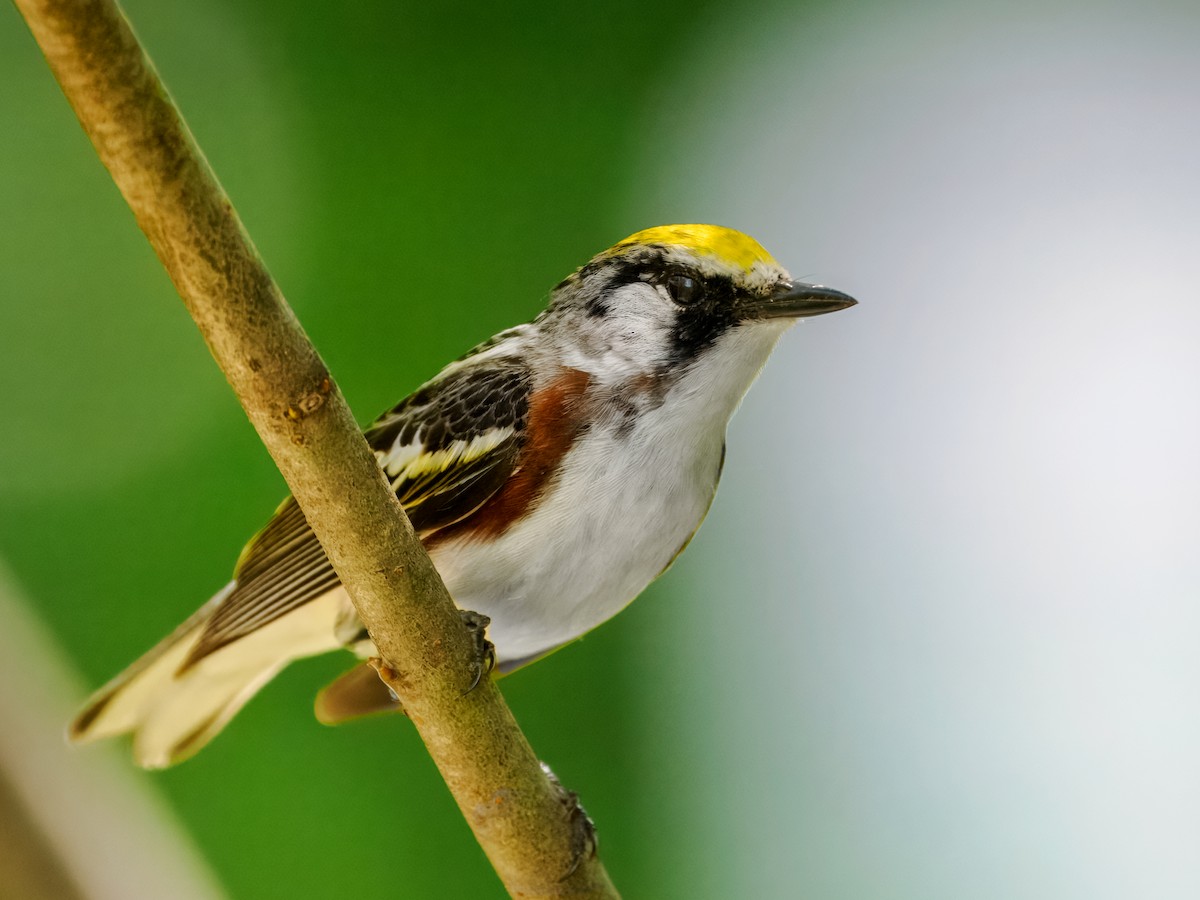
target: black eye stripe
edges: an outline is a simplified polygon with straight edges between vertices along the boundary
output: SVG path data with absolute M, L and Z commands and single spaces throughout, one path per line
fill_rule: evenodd
M 736 324 L 734 305 L 736 290 L 731 280 L 723 276 L 710 276 L 703 281 L 704 293 L 702 298 L 690 305 L 678 305 L 663 367 L 668 370 L 681 368 L 688 365 Z
M 626 256 L 596 259 L 583 267 L 566 284 L 580 287 L 572 298 L 589 318 L 602 318 L 613 312 L 613 305 L 621 303 L 615 290 L 625 285 L 644 284 L 659 288 L 664 301 L 669 301 L 678 312 L 667 354 L 675 364 L 691 359 L 736 322 L 733 310 L 738 288 L 730 276 L 723 274 L 704 274 L 664 247 L 648 246 L 630 250 Z

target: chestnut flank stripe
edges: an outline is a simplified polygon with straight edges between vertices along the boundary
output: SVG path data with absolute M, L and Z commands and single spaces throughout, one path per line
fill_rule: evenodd
M 426 548 L 431 549 L 442 541 L 467 536 L 493 539 L 501 535 L 515 522 L 532 511 L 550 485 L 551 477 L 579 434 L 582 421 L 582 399 L 591 378 L 587 373 L 576 369 L 564 369 L 559 377 L 531 395 L 525 440 L 512 475 L 499 491 L 470 516 L 429 536 L 425 541 Z

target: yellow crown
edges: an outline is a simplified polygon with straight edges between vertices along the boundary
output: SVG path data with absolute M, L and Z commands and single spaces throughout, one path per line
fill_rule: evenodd
M 747 271 L 756 263 L 777 264 L 773 258 L 755 239 L 735 230 L 715 225 L 697 224 L 655 226 L 633 234 L 615 245 L 609 253 L 617 253 L 632 246 L 657 244 L 681 246 L 698 254 L 717 258 Z

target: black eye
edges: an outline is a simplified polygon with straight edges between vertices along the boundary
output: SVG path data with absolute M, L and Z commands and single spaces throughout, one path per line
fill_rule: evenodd
M 694 305 L 703 299 L 705 292 L 704 284 L 699 278 L 683 273 L 676 273 L 669 275 L 665 282 L 668 291 L 671 297 L 677 304 L 685 306 Z

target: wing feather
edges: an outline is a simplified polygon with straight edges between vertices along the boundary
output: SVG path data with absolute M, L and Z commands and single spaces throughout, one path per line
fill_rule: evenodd
M 424 538 L 474 513 L 499 491 L 516 467 L 523 444 L 531 383 L 527 369 L 513 362 L 490 359 L 475 368 L 458 363 L 384 415 L 366 431 L 366 437 L 418 533 Z M 331 590 L 340 582 L 294 498 L 287 498 L 270 521 L 245 547 L 235 568 L 235 588 L 215 612 L 179 671 L 184 671 L 204 657 Z

